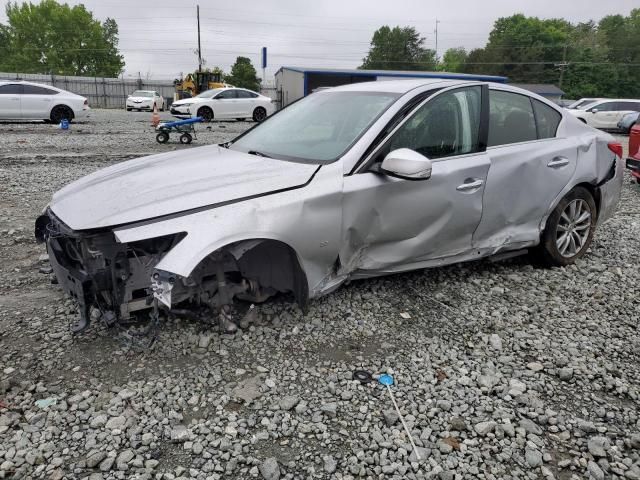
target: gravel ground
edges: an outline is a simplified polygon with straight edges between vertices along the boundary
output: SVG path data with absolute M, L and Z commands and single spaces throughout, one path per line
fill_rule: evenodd
M 126 349 L 118 333 L 95 323 L 87 333 L 73 338 L 67 330 L 76 310 L 46 273 L 43 249 L 33 241 L 32 222 L 55 190 L 77 177 L 126 158 L 187 146 L 157 144 L 148 123 L 151 114 L 95 110 L 92 117 L 64 132 L 45 124 L 0 124 L 0 478 L 155 478 L 159 479 L 280 478 L 429 478 L 446 479 L 475 478 L 640 479 L 640 276 L 637 258 L 640 246 L 640 189 L 626 180 L 618 215 L 597 232 L 590 254 L 567 269 L 534 269 L 523 257 L 500 263 L 478 262 L 352 283 L 313 303 L 306 316 L 284 298 L 261 305 L 251 328 L 223 338 L 212 327 L 181 318 L 166 323 L 154 348 L 140 353 Z M 352 373 L 357 369 L 394 374 L 393 392 L 419 450 L 417 459 L 383 386 L 353 382 Z M 227 140 L 253 124 L 229 122 L 203 128 L 194 146 Z

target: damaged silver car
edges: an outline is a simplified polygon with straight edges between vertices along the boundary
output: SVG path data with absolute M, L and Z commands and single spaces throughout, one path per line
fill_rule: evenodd
M 91 316 L 100 316 L 110 324 L 127 321 L 138 312 L 181 311 L 205 307 L 227 332 L 236 328 L 232 307 L 235 299 L 261 303 L 277 293 L 290 292 L 303 308 L 310 299 L 329 293 L 345 281 L 496 256 L 501 257 L 529 252 L 548 265 L 565 266 L 585 254 L 596 228 L 613 214 L 620 195 L 623 174 L 622 147 L 611 136 L 589 127 L 544 98 L 507 85 L 453 80 L 405 80 L 361 83 L 320 91 L 296 102 L 228 143 L 160 154 L 121 163 L 82 178 L 59 191 L 36 222 L 35 237 L 46 244 L 54 272 L 62 288 L 79 302 L 80 318 L 73 330 L 86 329 Z

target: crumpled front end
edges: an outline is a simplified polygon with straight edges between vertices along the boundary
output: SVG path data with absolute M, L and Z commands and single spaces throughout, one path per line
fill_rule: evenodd
M 36 220 L 35 235 L 37 240 L 46 243 L 50 263 L 57 281 L 66 293 L 77 301 L 80 312 L 79 320 L 71 329 L 76 332 L 82 331 L 88 326 L 92 307 L 98 309 L 103 318 L 111 322 L 121 319 L 128 319 L 133 312 L 149 308 L 153 293 L 150 289 L 154 268 L 163 255 L 180 241 L 183 235 L 171 235 L 129 244 L 118 243 L 111 230 L 81 231 L 74 231 L 48 210 Z
M 186 233 L 176 233 L 121 243 L 111 229 L 74 231 L 48 210 L 36 220 L 35 235 L 38 241 L 45 242 L 55 277 L 64 291 L 78 302 L 80 317 L 71 328 L 75 334 L 87 328 L 92 317 L 100 318 L 109 326 L 126 322 L 139 312 L 151 311 L 153 321 L 157 323 L 159 310 L 198 317 L 204 312 L 207 319 L 216 318 L 223 331 L 233 331 L 237 328 L 231 316 L 231 308 L 234 298 L 256 303 L 263 302 L 276 293 L 291 292 L 302 307 L 308 299 L 307 283 L 295 253 L 283 243 L 263 239 L 239 241 L 210 253 L 186 277 L 160 268 L 162 259 L 187 237 Z

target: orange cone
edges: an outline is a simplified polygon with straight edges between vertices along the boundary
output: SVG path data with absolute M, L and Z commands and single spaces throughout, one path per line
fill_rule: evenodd
M 157 127 L 157 126 L 160 122 L 160 118 L 159 113 L 157 107 L 157 106 L 154 102 L 154 106 L 152 115 L 151 119 L 151 123 L 153 127 Z

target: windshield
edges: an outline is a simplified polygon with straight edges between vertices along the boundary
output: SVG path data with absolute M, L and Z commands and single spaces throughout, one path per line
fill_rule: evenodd
M 138 97 L 145 97 L 149 98 L 153 97 L 153 92 L 151 91 L 136 91 L 132 93 L 131 96 Z
M 400 96 L 394 93 L 378 92 L 326 91 L 313 94 L 289 106 L 273 117 L 249 131 L 232 144 L 231 149 L 247 152 L 258 152 L 262 155 L 289 160 L 320 164 L 329 163 L 341 156 L 380 115 Z
M 201 94 L 196 95 L 196 98 L 211 98 L 221 91 L 223 89 L 212 89 L 199 93 Z

